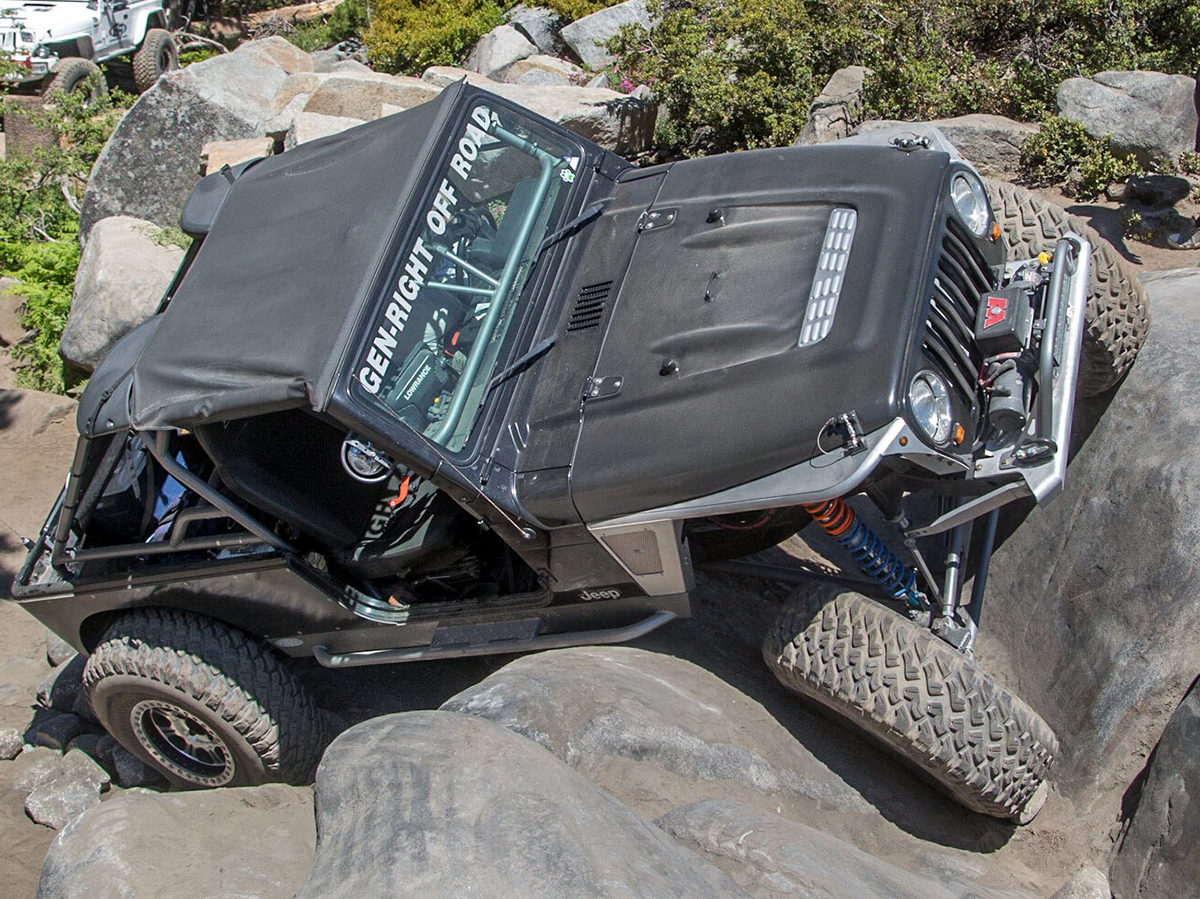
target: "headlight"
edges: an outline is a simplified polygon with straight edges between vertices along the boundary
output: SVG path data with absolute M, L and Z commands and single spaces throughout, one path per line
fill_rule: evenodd
M 974 176 L 959 172 L 954 175 L 951 182 L 950 193 L 953 204 L 961 219 L 976 236 L 981 237 L 985 235 L 990 216 L 990 211 L 986 193 L 981 183 Z
M 33 56 L 43 59 L 48 58 L 51 54 L 49 48 L 44 45 L 40 45 L 34 50 Z
M 942 445 L 949 439 L 952 425 L 952 413 L 948 389 L 941 377 L 929 370 L 923 370 L 914 377 L 909 389 L 909 406 L 918 425 L 935 444 Z

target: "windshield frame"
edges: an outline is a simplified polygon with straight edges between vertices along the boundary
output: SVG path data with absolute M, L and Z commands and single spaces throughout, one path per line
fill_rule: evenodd
M 440 137 L 442 148 L 426 162 L 421 178 L 422 188 L 410 201 L 390 253 L 390 267 L 396 266 L 423 232 L 427 218 L 422 214 L 436 202 L 441 182 L 456 152 L 458 141 L 473 112 L 483 104 L 494 112 L 507 113 L 551 138 L 557 156 L 501 126 L 502 136 L 490 127 L 488 135 L 526 154 L 538 163 L 537 194 L 491 291 L 437 283 L 436 287 L 464 293 L 490 293 L 494 300 L 483 315 L 483 329 L 472 347 L 448 405 L 455 404 L 439 427 L 428 426 L 422 431 L 402 418 L 381 396 L 363 390 L 358 375 L 376 332 L 375 327 L 387 306 L 395 285 L 386 277 L 375 288 L 375 299 L 365 306 L 343 357 L 334 392 L 355 408 L 359 424 L 401 447 L 415 440 L 431 448 L 436 458 L 454 459 L 455 466 L 468 464 L 483 444 L 491 414 L 503 391 L 487 389 L 488 379 L 507 364 L 530 338 L 526 332 L 528 319 L 542 303 L 529 292 L 544 279 L 538 274 L 541 258 L 532 234 L 540 224 L 539 240 L 552 233 L 577 203 L 581 190 L 586 190 L 588 165 L 596 149 L 586 140 L 527 109 L 488 92 L 475 90 L 464 93 L 461 106 L 449 117 Z M 569 172 L 551 206 L 545 205 L 548 188 L 566 168 Z M 470 429 L 456 446 L 455 431 L 467 417 L 471 419 Z M 452 248 L 439 247 L 437 257 L 461 264 Z M 507 320 L 497 339 L 496 326 L 507 314 Z M 480 400 L 478 409 L 466 409 L 473 398 Z M 483 384 L 482 399 L 476 390 Z

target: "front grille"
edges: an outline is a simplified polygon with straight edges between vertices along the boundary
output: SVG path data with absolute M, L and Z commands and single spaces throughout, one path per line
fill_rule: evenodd
M 960 389 L 976 414 L 979 406 L 979 380 L 983 359 L 974 339 L 974 329 L 981 295 L 995 287 L 989 266 L 957 221 L 949 217 L 944 234 L 935 277 L 925 338 L 925 349 L 939 361 Z
M 570 334 L 591 330 L 599 326 L 603 318 L 607 297 L 610 292 L 612 281 L 582 287 L 566 326 L 566 333 Z

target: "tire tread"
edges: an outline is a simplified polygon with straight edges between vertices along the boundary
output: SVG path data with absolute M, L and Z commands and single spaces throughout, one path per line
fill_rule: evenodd
M 1058 751 L 1057 739 L 1047 724 L 1024 702 L 1002 686 L 973 661 L 925 630 L 875 601 L 854 593 L 841 593 L 814 614 L 812 602 L 798 601 L 784 608 L 763 643 L 764 660 L 785 687 L 826 707 L 898 752 L 968 808 L 996 817 L 1019 818 L 1027 803 L 1037 794 Z

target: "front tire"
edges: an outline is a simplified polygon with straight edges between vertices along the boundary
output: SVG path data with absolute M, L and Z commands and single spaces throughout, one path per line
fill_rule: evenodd
M 165 74 L 179 68 L 178 49 L 171 34 L 164 29 L 154 28 L 147 31 L 142 44 L 135 53 L 132 60 L 133 76 L 136 89 L 139 94 L 146 92 Z
M 791 691 L 817 702 L 902 757 L 966 807 L 988 815 L 1026 823 L 1038 812 L 1046 797 L 1045 775 L 1058 751 L 1056 735 L 1032 709 L 965 656 L 919 626 L 877 602 L 855 593 L 843 592 L 819 609 L 815 594 L 785 606 L 763 643 L 763 657 L 779 681 Z
M 175 610 L 149 609 L 126 613 L 112 623 L 88 659 L 83 678 L 90 702 L 100 721 L 126 749 L 162 773 L 174 785 L 188 788 L 254 785 L 272 781 L 307 782 L 324 748 L 323 718 L 308 692 L 267 645 L 221 623 Z
M 51 102 L 55 95 L 69 94 L 81 89 L 87 90 L 89 94 L 88 101 L 97 99 L 108 91 L 103 74 L 95 63 L 88 59 L 77 57 L 68 57 L 60 60 L 53 66 L 43 85 L 42 96 Z
M 1010 259 L 1033 258 L 1043 251 L 1051 253 L 1058 238 L 1072 230 L 1091 243 L 1090 283 L 1078 384 L 1079 393 L 1084 396 L 1096 396 L 1112 388 L 1131 368 L 1149 330 L 1150 318 L 1148 300 L 1136 275 L 1117 255 L 1111 245 L 1084 221 L 1032 192 L 1008 183 L 988 180 L 987 189 Z

